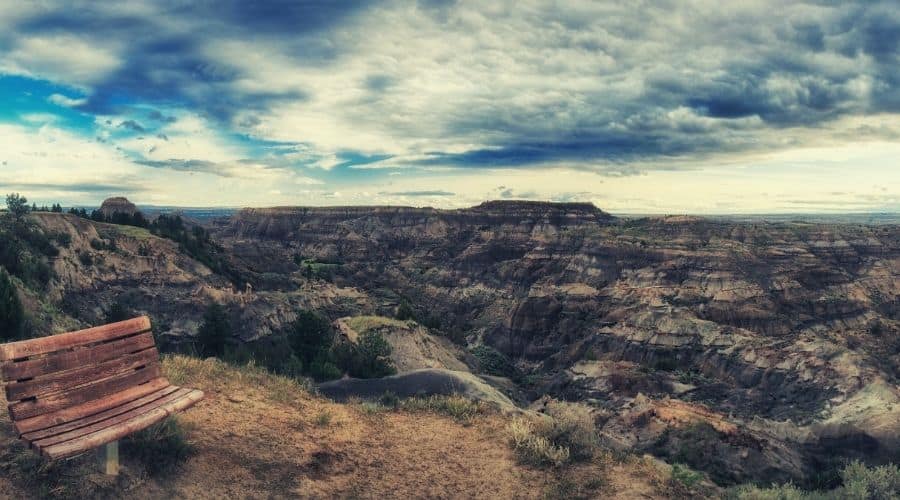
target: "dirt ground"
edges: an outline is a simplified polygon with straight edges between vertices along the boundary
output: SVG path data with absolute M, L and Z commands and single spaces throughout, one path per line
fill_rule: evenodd
M 359 403 L 338 404 L 322 399 L 285 380 L 256 371 L 232 369 L 219 362 L 177 357 L 166 359 L 164 364 L 172 382 L 204 390 L 207 398 L 178 417 L 195 452 L 171 473 L 150 478 L 124 455 L 122 475 L 113 480 L 94 473 L 73 480 L 108 484 L 104 494 L 115 497 L 125 494 L 138 498 L 536 498 L 577 496 L 603 498 L 665 498 L 665 489 L 658 466 L 639 459 L 621 461 L 601 460 L 564 469 L 526 467 L 517 464 L 504 435 L 506 417 L 500 414 L 480 415 L 468 424 L 446 416 L 423 412 L 412 413 L 379 409 Z M 0 468 L 0 495 L 9 498 L 56 496 L 54 492 L 39 491 L 22 480 L 21 459 L 6 457 Z M 3 420 L 2 446 L 16 445 L 7 420 Z

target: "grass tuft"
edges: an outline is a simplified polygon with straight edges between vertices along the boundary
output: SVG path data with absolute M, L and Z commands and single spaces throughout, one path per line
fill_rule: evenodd
M 185 429 L 176 417 L 172 416 L 143 430 L 129 436 L 122 441 L 123 453 L 141 463 L 149 476 L 154 477 L 166 473 L 170 473 L 178 466 L 190 457 L 194 450 L 193 446 L 187 441 Z
M 448 416 L 459 422 L 469 424 L 473 422 L 477 416 L 484 414 L 490 411 L 489 406 L 482 402 L 475 401 L 460 395 L 452 395 L 448 396 L 440 395 L 433 395 L 426 397 L 415 397 L 406 399 L 401 401 L 398 406 L 400 409 L 411 412 L 429 412 Z
M 507 426 L 510 444 L 522 463 L 539 466 L 560 466 L 568 462 L 576 462 L 588 460 L 594 457 L 600 450 L 599 439 L 589 410 L 585 406 L 550 401 L 546 408 L 547 414 L 534 418 L 518 417 Z

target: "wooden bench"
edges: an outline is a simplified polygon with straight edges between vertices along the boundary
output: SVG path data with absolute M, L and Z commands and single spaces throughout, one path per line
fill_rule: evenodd
M 106 444 L 106 472 L 114 475 L 118 469 L 118 439 L 145 428 L 195 404 L 204 397 L 201 391 L 173 386 L 163 376 L 148 317 L 133 319 L 78 331 L 0 345 L 0 372 L 4 383 L 9 412 L 16 433 L 39 453 L 51 460 L 71 457 Z

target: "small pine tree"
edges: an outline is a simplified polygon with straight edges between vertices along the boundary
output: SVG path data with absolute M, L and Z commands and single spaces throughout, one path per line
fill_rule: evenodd
M 313 360 L 322 356 L 332 347 L 334 335 L 328 320 L 319 315 L 309 311 L 301 311 L 298 315 L 296 320 L 289 325 L 287 333 L 288 341 L 293 351 L 306 367 L 311 366 Z
M 226 349 L 226 345 L 232 336 L 232 332 L 230 322 L 223 307 L 216 303 L 212 303 L 208 307 L 203 316 L 203 322 L 200 327 L 196 336 L 196 340 L 198 349 L 200 355 L 206 357 L 214 356 L 221 357 L 224 353 Z
M 364 378 L 375 378 L 387 376 L 396 373 L 396 369 L 389 357 L 392 351 L 391 347 L 381 334 L 375 331 L 367 331 L 359 337 L 357 348 L 357 357 L 355 365 L 355 374 L 351 372 L 351 375 L 358 376 Z
M 0 268 L 0 340 L 6 341 L 22 337 L 24 332 L 25 320 L 24 310 L 18 295 L 17 291 L 5 269 Z
M 395 315 L 396 319 L 403 321 L 410 320 L 414 318 L 414 314 L 412 309 L 408 302 L 403 300 L 398 307 Z
M 113 323 L 126 320 L 131 318 L 133 314 L 119 302 L 117 301 L 110 306 L 109 310 L 106 311 L 105 318 L 106 323 Z

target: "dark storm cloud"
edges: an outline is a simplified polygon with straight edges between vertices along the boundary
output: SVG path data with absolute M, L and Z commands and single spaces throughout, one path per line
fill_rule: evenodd
M 283 102 L 306 99 L 305 90 L 247 92 L 234 89 L 229 84 L 243 76 L 239 70 L 210 59 L 202 50 L 205 40 L 241 36 L 274 39 L 292 49 L 298 64 L 330 59 L 338 55 L 328 42 L 317 36 L 367 6 L 371 2 L 328 1 L 282 1 L 250 2 L 235 0 L 222 2 L 191 2 L 173 1 L 148 4 L 157 10 L 156 15 L 124 14 L 101 4 L 81 3 L 76 8 L 43 11 L 20 22 L 17 28 L 22 35 L 77 34 L 115 42 L 126 46 L 122 67 L 97 84 L 79 110 L 97 114 L 118 114 L 126 112 L 130 104 L 140 101 L 179 105 L 196 109 L 209 118 L 226 121 L 238 110 L 265 111 Z M 167 29 L 167 19 L 177 19 L 191 26 L 188 33 Z
M 90 194 L 105 193 L 112 193 L 135 192 L 144 190 L 139 186 L 126 183 L 115 184 L 107 183 L 73 183 L 69 184 L 63 183 L 12 183 L 10 184 L 0 184 L 0 188 L 11 190 L 16 190 L 25 192 L 30 191 L 46 191 L 51 190 L 67 192 L 90 193 Z
M 67 9 L 45 8 L 19 19 L 10 34 L 0 35 L 0 45 L 13 47 L 15 38 L 61 34 L 79 36 L 116 49 L 120 65 L 93 83 L 78 110 L 101 115 L 125 114 L 137 104 L 194 111 L 225 128 L 277 130 L 283 140 L 285 127 L 265 128 L 273 113 L 286 106 L 316 103 L 317 94 L 333 91 L 297 78 L 287 85 L 278 70 L 266 77 L 270 87 L 244 84 L 259 75 L 234 63 L 258 47 L 275 48 L 284 69 L 334 67 L 353 58 L 347 77 L 368 97 L 335 104 L 328 114 L 356 128 L 367 125 L 388 136 L 423 145 L 415 151 L 379 151 L 373 160 L 352 157 L 339 166 L 362 165 L 409 154 L 408 165 L 480 168 L 530 165 L 611 163 L 610 172 L 624 175 L 641 171 L 627 162 L 773 148 L 784 144 L 782 130 L 795 127 L 814 130 L 846 117 L 900 111 L 900 8 L 892 1 L 685 3 L 666 0 L 636 8 L 610 2 L 531 3 L 528 8 L 484 7 L 442 0 L 419 0 L 412 9 L 404 3 L 352 1 L 183 2 L 148 2 L 140 8 L 91 3 L 77 4 Z M 402 32 L 410 41 L 430 40 L 424 54 L 386 55 L 390 45 L 378 46 L 374 34 Z M 179 160 L 144 165 L 195 171 L 213 167 Z M 391 26 L 363 29 L 361 23 L 383 7 Z M 156 109 L 140 116 L 163 125 L 176 119 Z M 226 54 L 210 44 L 221 40 L 247 43 Z M 438 53 L 434 69 L 421 68 L 412 56 L 427 56 Z M 436 72 L 448 77 L 428 87 L 415 86 Z M 139 133 L 145 129 L 130 119 L 121 125 Z M 355 144 L 340 144 L 327 154 L 355 148 Z M 302 142 L 305 130 L 297 129 L 295 139 Z

